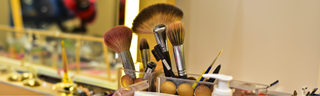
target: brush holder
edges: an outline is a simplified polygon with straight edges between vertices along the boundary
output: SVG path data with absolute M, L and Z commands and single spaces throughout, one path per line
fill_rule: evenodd
M 175 78 L 169 77 L 165 77 L 164 74 L 162 74 L 157 77 L 157 82 L 158 84 L 156 88 L 157 92 L 161 93 L 176 94 L 176 95 L 179 94 L 179 90 L 182 90 L 182 92 L 189 92 L 194 95 L 198 93 L 207 93 L 207 95 L 210 94 L 209 96 L 211 96 L 212 93 L 213 91 L 215 89 L 213 88 L 219 86 L 215 83 L 209 82 L 204 82 L 208 79 L 204 79 L 204 81 L 197 81 L 194 79 L 189 79 L 192 78 L 197 78 L 201 75 L 189 74 L 188 75 L 188 79 Z M 255 94 L 259 94 L 261 90 L 267 90 L 268 86 L 269 85 L 260 84 L 256 83 L 244 82 L 245 81 L 232 80 L 231 82 L 230 80 L 229 86 L 233 91 L 237 89 L 244 90 L 248 91 Z M 180 85 L 181 87 L 183 83 L 184 85 L 188 84 L 185 88 L 179 89 Z M 194 90 L 192 86 L 195 84 L 197 85 Z M 201 87 L 198 86 L 202 85 L 201 86 Z
M 140 81 L 147 80 L 149 85 L 151 86 L 146 90 L 149 91 L 155 92 L 156 91 L 156 87 L 157 85 L 156 80 L 157 76 L 158 76 L 163 73 L 162 70 L 163 69 L 156 70 L 151 73 L 147 73 L 133 70 L 120 68 L 118 70 L 118 89 L 134 84 L 139 82 Z M 127 74 L 124 73 L 127 72 L 134 73 L 136 78 L 132 78 Z

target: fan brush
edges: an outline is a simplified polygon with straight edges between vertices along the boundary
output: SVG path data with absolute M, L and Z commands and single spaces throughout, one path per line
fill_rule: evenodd
M 173 22 L 181 20 L 183 16 L 183 11 L 178 8 L 174 6 L 169 4 L 159 3 L 160 4 L 155 4 L 147 7 L 142 10 L 136 17 L 133 22 L 132 30 L 136 33 L 139 34 L 154 34 L 157 44 L 160 45 L 161 49 L 162 52 L 164 57 L 168 63 L 168 64 L 171 68 L 171 62 L 170 57 L 168 52 L 166 36 L 166 26 L 169 24 L 173 23 Z M 168 76 L 169 76 L 169 72 L 167 72 L 165 71 L 165 75 Z M 167 70 L 164 64 L 163 65 L 164 70 Z
M 119 26 L 116 26 L 107 31 L 104 35 L 104 42 L 106 45 L 107 46 L 118 53 L 119 54 L 122 61 L 122 62 L 124 69 L 126 69 L 135 70 L 135 69 L 131 54 L 129 50 L 131 43 L 132 37 L 132 33 L 131 29 L 127 27 L 122 25 L 117 25 Z M 125 71 L 125 73 L 130 75 L 133 78 L 135 78 L 135 76 L 134 72 Z
M 155 4 L 147 7 L 142 10 L 136 17 L 133 22 L 132 30 L 136 33 L 141 34 L 153 34 L 153 30 L 156 25 L 160 24 L 167 25 L 173 22 L 182 20 L 183 14 L 182 10 L 172 5 L 163 3 L 158 3 L 160 4 Z

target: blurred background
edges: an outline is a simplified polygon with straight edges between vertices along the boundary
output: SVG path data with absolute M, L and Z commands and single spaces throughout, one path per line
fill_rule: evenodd
M 140 0 L 139 11 L 153 3 L 165 3 L 174 4 L 184 12 L 184 16 L 182 20 L 185 24 L 186 32 L 185 43 L 185 52 L 187 68 L 188 73 L 199 74 L 209 66 L 222 47 L 224 51 L 214 66 L 222 64 L 221 74 L 231 75 L 237 80 L 268 84 L 276 80 L 280 81 L 275 90 L 290 92 L 294 90 L 299 90 L 304 86 L 311 88 L 320 87 L 320 72 L 319 68 L 320 48 L 320 0 L 209 0 Z M 115 52 L 107 48 L 107 55 L 105 55 L 104 46 L 100 39 L 85 40 L 74 38 L 63 38 L 47 35 L 45 36 L 37 34 L 17 34 L 10 31 L 0 30 L 0 55 L 3 57 L 12 58 L 16 60 L 21 60 L 20 56 L 21 50 L 24 50 L 26 61 L 43 66 L 55 69 L 62 69 L 61 57 L 60 41 L 65 39 L 69 64 L 69 68 L 75 72 L 78 70 L 75 66 L 77 60 L 74 54 L 80 54 L 78 62 L 81 66 L 80 73 L 93 78 L 111 79 L 116 80 L 116 68 L 121 67 L 121 62 Z M 20 0 L 22 24 L 25 29 L 34 29 L 51 32 L 58 32 L 83 36 L 87 36 L 94 38 L 101 38 L 106 31 L 115 26 L 124 24 L 125 13 L 124 8 L 125 0 Z M 6 26 L 11 26 L 15 25 L 12 14 L 10 0 L 0 0 L 0 24 Z M 137 38 L 146 37 L 151 45 L 156 43 L 152 35 L 139 35 Z M 138 51 L 133 57 L 140 57 Z M 108 72 L 114 75 L 109 78 Z M 76 44 L 80 44 L 82 46 L 77 48 Z M 140 58 L 135 59 L 140 62 Z

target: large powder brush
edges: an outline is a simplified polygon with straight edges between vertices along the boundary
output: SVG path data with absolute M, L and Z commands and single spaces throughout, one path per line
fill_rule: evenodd
M 136 17 L 133 22 L 132 30 L 136 33 L 141 34 L 153 34 L 153 30 L 156 25 L 161 24 L 167 25 L 173 22 L 181 20 L 183 16 L 183 14 L 182 10 L 174 6 L 169 4 L 159 3 L 160 4 L 155 4 L 147 7 L 142 10 Z
M 107 31 L 104 35 L 104 43 L 111 49 L 115 51 L 120 55 L 124 69 L 126 69 L 135 70 L 135 69 L 131 54 L 129 50 L 131 43 L 132 37 L 132 33 L 131 29 L 125 26 L 121 25 L 117 26 L 116 26 Z M 128 72 L 124 72 L 129 75 L 133 78 L 135 78 L 135 76 L 134 72 L 132 72 L 126 71 Z
M 184 52 L 183 45 L 185 34 L 184 23 L 178 21 L 169 25 L 167 30 L 168 38 L 171 42 L 173 46 L 173 51 L 175 59 L 178 72 L 179 78 L 183 78 L 186 79 L 187 77 L 186 67 L 185 63 Z

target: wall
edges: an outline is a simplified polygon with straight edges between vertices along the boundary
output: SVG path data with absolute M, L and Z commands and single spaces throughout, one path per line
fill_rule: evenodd
M 104 33 L 110 29 L 118 24 L 118 18 L 119 4 L 119 0 L 96 0 L 97 16 L 93 24 L 88 25 L 88 35 L 100 36 L 102 37 Z
M 260 83 L 265 84 L 269 84 L 276 80 L 281 80 L 275 90 L 285 91 L 290 93 L 294 90 L 300 91 L 302 86 L 308 86 L 309 91 L 317 87 L 319 70 L 320 30 L 320 0 L 231 0 L 176 0 L 176 5 L 184 11 L 184 19 L 186 30 L 185 44 L 187 68 L 189 73 L 201 74 L 203 70 L 209 66 L 222 47 L 224 51 L 214 66 L 214 67 L 221 63 L 222 67 L 221 73 L 234 76 L 234 79 Z

